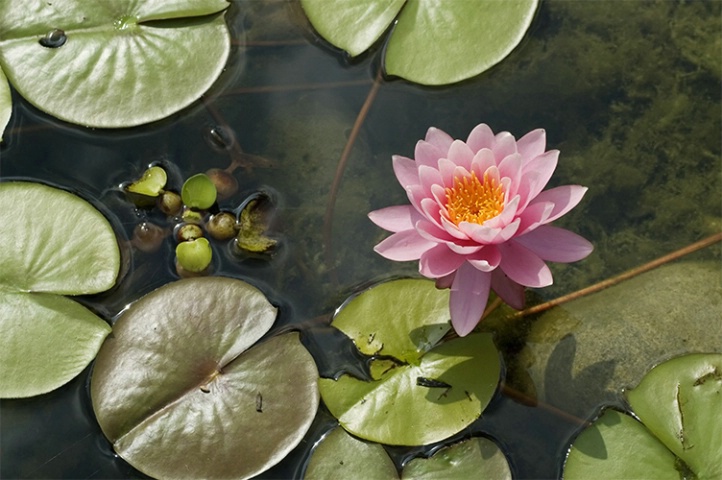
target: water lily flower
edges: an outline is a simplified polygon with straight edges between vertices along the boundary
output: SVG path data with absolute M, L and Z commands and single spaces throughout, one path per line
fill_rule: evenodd
M 374 247 L 375 251 L 386 258 L 396 261 L 418 260 L 421 275 L 436 280 L 437 288 L 450 288 L 450 312 L 452 325 L 460 336 L 467 335 L 480 321 L 491 289 L 513 308 L 522 309 L 524 302 L 524 287 L 543 287 L 552 284 L 552 275 L 545 261 L 572 262 L 585 258 L 593 249 L 591 243 L 577 234 L 548 224 L 565 214 L 579 203 L 588 188 L 577 185 L 567 185 L 543 190 L 556 168 L 559 150 L 546 150 L 546 135 L 543 129 L 534 130 L 518 140 L 508 132 L 494 134 L 488 125 L 480 124 L 473 129 L 466 141 L 456 140 L 437 128 L 429 128 L 425 138 L 416 144 L 414 159 L 393 155 L 393 169 L 398 180 L 405 189 L 411 204 L 388 207 L 369 213 L 369 217 L 377 226 L 394 233 Z

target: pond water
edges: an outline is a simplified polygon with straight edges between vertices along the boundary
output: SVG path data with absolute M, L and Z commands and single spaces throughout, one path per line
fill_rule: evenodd
M 243 279 L 261 288 L 282 311 L 275 327 L 299 326 L 323 376 L 350 367 L 349 347 L 317 318 L 327 318 L 349 295 L 372 282 L 394 277 L 418 275 L 416 263 L 389 263 L 371 250 L 386 235 L 367 220 L 366 212 L 406 201 L 391 169 L 391 154 L 413 155 L 414 144 L 434 125 L 461 139 L 479 122 L 520 137 L 534 128 L 546 128 L 548 147 L 562 151 L 553 184 L 582 184 L 590 188 L 582 204 L 558 223 L 595 243 L 591 257 L 571 265 L 552 265 L 555 285 L 527 294 L 528 303 L 539 303 L 602 281 L 722 230 L 720 135 L 722 2 L 543 1 L 526 39 L 505 61 L 473 80 L 449 87 L 424 88 L 384 78 L 358 136 L 340 182 L 333 215 L 331 252 L 324 238 L 325 214 L 340 157 L 379 67 L 378 50 L 349 62 L 314 36 L 296 5 L 284 1 L 236 2 L 228 16 L 236 37 L 231 62 L 205 104 L 199 102 L 169 119 L 145 127 L 114 131 L 90 130 L 55 121 L 15 95 L 13 116 L 0 151 L 1 180 L 23 178 L 49 183 L 77 192 L 106 213 L 126 242 L 142 217 L 120 195 L 118 185 L 138 177 L 149 163 L 163 163 L 179 187 L 181 179 L 213 167 L 226 168 L 234 158 L 210 133 L 215 127 L 231 130 L 252 164 L 234 171 L 241 190 L 223 205 L 234 208 L 255 191 L 269 192 L 277 207 L 273 227 L 282 245 L 272 258 L 242 258 L 220 247 L 214 265 L 215 273 Z M 558 478 L 571 435 L 604 403 L 621 405 L 620 389 L 637 381 L 649 367 L 674 354 L 696 351 L 722 351 L 720 251 L 719 243 L 622 285 L 606 296 L 590 297 L 542 315 L 511 321 L 498 314 L 483 327 L 495 332 L 506 363 L 506 392 L 497 394 L 481 418 L 454 438 L 480 434 L 495 438 L 507 454 L 516 478 Z M 145 478 L 113 453 L 95 421 L 88 395 L 88 369 L 78 378 L 51 394 L 23 400 L 3 400 L 0 404 L 0 476 L 4 478 Z M 126 251 L 127 273 L 120 285 L 106 294 L 80 299 L 109 321 L 140 296 L 176 278 L 171 240 L 153 255 Z M 323 405 L 303 443 L 262 478 L 299 477 L 312 446 L 334 423 Z M 399 464 L 421 449 L 389 448 Z

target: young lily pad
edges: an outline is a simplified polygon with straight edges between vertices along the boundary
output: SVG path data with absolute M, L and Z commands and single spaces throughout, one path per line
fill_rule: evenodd
M 206 238 L 201 237 L 194 240 L 186 241 L 179 243 L 176 248 L 176 257 L 178 262 L 186 271 L 196 273 L 202 272 L 210 265 L 212 258 L 212 249 L 209 242 Z
M 569 452 L 565 465 L 564 477 L 570 479 L 581 478 L 720 478 L 722 474 L 722 457 L 719 452 L 722 441 L 722 421 L 719 414 L 722 409 L 722 354 L 689 354 L 664 362 L 653 369 L 643 378 L 638 387 L 627 393 L 630 406 L 639 420 L 609 409 L 575 440 Z
M 97 357 L 91 381 L 92 402 L 99 424 L 118 454 L 140 471 L 157 478 L 246 478 L 254 476 L 276 464 L 299 443 L 311 424 L 318 406 L 317 371 L 313 359 L 301 344 L 297 333 L 280 335 L 253 346 L 270 328 L 275 320 L 276 310 L 259 290 L 242 281 L 223 277 L 203 277 L 177 281 L 160 288 L 135 303 L 119 318 Z
M 346 479 L 362 478 L 368 480 L 387 480 L 399 478 L 395 464 L 380 444 L 363 441 L 351 436 L 343 428 L 335 428 L 323 438 L 315 448 L 304 473 L 304 478 L 309 480 Z
M 162 193 L 167 181 L 167 175 L 164 169 L 158 166 L 152 166 L 145 171 L 140 179 L 134 182 L 127 187 L 127 191 L 134 193 L 151 197 L 157 197 Z
M 453 1 L 419 0 L 397 1 L 379 0 L 328 2 L 324 0 L 302 0 L 302 5 L 311 23 L 323 38 L 354 56 L 366 50 L 394 20 L 399 9 L 399 15 L 386 47 L 384 65 L 386 72 L 420 84 L 439 85 L 457 82 L 475 76 L 501 61 L 520 43 L 532 20 L 539 0 L 504 0 Z
M 435 345 L 450 329 L 449 318 L 449 289 L 437 289 L 433 281 L 422 279 L 402 279 L 381 283 L 363 292 L 349 301 L 334 317 L 332 325 L 343 332 L 353 340 L 359 350 L 366 355 L 391 355 L 403 362 L 418 364 L 421 356 Z
M 0 210 L 4 212 L 3 226 L 0 230 L 0 266 L 0 393 L 0 397 L 24 397 L 46 393 L 66 383 L 83 370 L 94 357 L 110 329 L 107 323 L 77 303 L 59 295 L 98 293 L 114 285 L 120 266 L 119 248 L 112 226 L 93 206 L 73 194 L 44 185 L 25 182 L 0 183 Z
M 477 419 L 488 404 L 496 390 L 500 373 L 499 355 L 489 334 L 475 334 L 441 344 L 427 352 L 414 364 L 397 362 L 390 365 L 383 359 L 387 368 L 371 381 L 363 381 L 345 374 L 337 380 L 320 379 L 319 383 L 322 397 L 329 410 L 346 430 L 364 439 L 392 445 L 422 445 L 442 440 L 457 433 Z M 395 350 L 392 344 L 388 349 L 391 356 Z
M 12 111 L 12 100 L 9 85 L 5 76 L 1 68 L 0 69 L 0 142 L 2 142 L 5 128 L 9 122 Z
M 181 195 L 183 203 L 187 206 L 191 208 L 203 210 L 210 208 L 215 203 L 217 196 L 217 190 L 215 185 L 207 175 L 201 173 L 188 178 L 182 186 Z
M 222 15 L 213 15 L 229 6 L 226 0 L 175 0 L 167 2 L 139 2 L 135 0 L 114 0 L 111 7 L 107 2 L 89 2 L 81 0 L 67 0 L 61 3 L 42 0 L 0 2 L 0 65 L 10 81 L 20 94 L 37 107 L 65 121 L 93 127 L 128 127 L 161 119 L 184 108 L 201 96 L 220 75 L 230 51 L 229 33 Z
M 264 253 L 268 252 L 276 246 L 277 241 L 265 234 L 268 228 L 267 211 L 266 205 L 269 201 L 267 197 L 263 195 L 258 195 L 257 197 L 247 202 L 240 213 L 238 223 L 239 229 L 235 243 L 238 248 L 247 252 L 256 253 Z
M 512 476 L 508 461 L 498 446 L 491 440 L 481 437 L 469 439 L 451 446 L 442 448 L 429 458 L 414 458 L 404 466 L 401 479 L 438 480 L 452 478 L 459 480 L 467 479 L 472 480 L 480 479 L 511 480 Z

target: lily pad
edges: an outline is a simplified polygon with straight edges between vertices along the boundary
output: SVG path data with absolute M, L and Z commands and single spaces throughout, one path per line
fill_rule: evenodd
M 415 458 L 406 463 L 400 476 L 392 460 L 381 445 L 360 440 L 348 434 L 341 428 L 336 428 L 324 437 L 314 450 L 304 475 L 305 479 L 324 479 L 335 478 L 372 480 L 377 479 L 387 480 L 392 479 L 474 479 L 487 478 L 496 480 L 511 479 L 511 472 L 505 456 L 494 442 L 485 438 L 472 438 L 450 446 L 441 448 L 429 458 Z
M 230 50 L 229 31 L 220 12 L 230 5 L 224 0 L 176 0 L 164 2 L 140 2 L 133 0 L 116 0 L 111 3 L 68 0 L 61 2 L 48 2 L 44 0 L 0 2 L 0 65 L 11 83 L 23 97 L 42 110 L 65 121 L 93 127 L 126 127 L 156 121 L 180 110 L 199 98 L 219 76 L 226 63 Z
M 521 41 L 532 20 L 539 0 L 489 0 L 467 1 L 410 0 L 406 1 L 368 0 L 357 3 L 351 0 L 330 3 L 324 0 L 302 0 L 302 5 L 311 23 L 323 38 L 354 56 L 368 49 L 394 20 L 401 10 L 386 47 L 384 65 L 386 73 L 399 76 L 411 81 L 428 85 L 439 85 L 457 82 L 477 75 L 504 59 Z
M 722 354 L 688 354 L 665 362 L 652 369 L 642 380 L 637 388 L 627 392 L 629 403 L 638 419 L 609 409 L 575 440 L 570 450 L 565 464 L 564 477 L 568 479 L 585 478 L 715 478 L 722 476 L 722 458 L 719 453 L 722 442 L 722 421 L 718 413 L 722 410 Z
M 176 248 L 176 256 L 179 264 L 187 271 L 197 273 L 204 271 L 210 265 L 212 258 L 212 249 L 209 242 L 206 238 L 201 237 L 194 240 L 186 241 L 179 243 Z
M 40 184 L 24 182 L 0 183 L 0 210 L 4 212 L 3 227 L 0 231 L 0 266 L 0 397 L 27 397 L 48 392 L 66 383 L 83 370 L 94 357 L 110 330 L 108 324 L 81 305 L 60 295 L 97 293 L 109 289 L 115 282 L 120 266 L 119 248 L 112 226 L 93 206 L 73 194 Z
M 10 119 L 12 111 L 12 99 L 9 85 L 5 76 L 1 68 L 0 69 L 0 143 L 3 139 L 4 131 Z
M 114 334 L 106 340 L 97 358 L 91 382 L 92 403 L 100 426 L 117 453 L 137 469 L 156 478 L 249 478 L 273 466 L 301 441 L 313 420 L 318 406 L 317 371 L 313 359 L 301 344 L 297 333 L 280 335 L 253 346 L 270 328 L 275 320 L 276 310 L 259 290 L 242 281 L 223 277 L 205 277 L 176 281 L 148 294 L 125 311 L 114 326 Z
M 202 173 L 194 175 L 186 180 L 182 187 L 181 194 L 182 200 L 185 205 L 191 208 L 203 210 L 210 208 L 216 202 L 217 192 L 215 185 L 207 175 Z

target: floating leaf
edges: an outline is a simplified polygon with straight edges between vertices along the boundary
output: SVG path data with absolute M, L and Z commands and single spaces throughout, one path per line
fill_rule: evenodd
M 353 437 L 339 427 L 327 434 L 315 448 L 305 472 L 304 479 L 354 478 L 390 480 L 399 478 L 395 465 L 383 447 L 379 444 L 366 442 Z M 477 479 L 481 478 L 498 479 L 511 479 L 511 472 L 505 456 L 494 442 L 485 438 L 473 438 L 441 449 L 429 458 L 415 458 L 406 463 L 401 474 L 401 479 Z
M 346 479 L 362 478 L 366 480 L 383 480 L 398 479 L 398 473 L 394 463 L 381 445 L 367 442 L 353 437 L 341 428 L 336 428 L 325 436 L 315 448 L 304 473 L 304 478 L 309 480 Z
M 391 355 L 403 362 L 418 364 L 420 357 L 434 346 L 450 329 L 449 316 L 449 291 L 437 289 L 433 281 L 422 279 L 403 279 L 381 283 L 363 292 L 349 301 L 334 318 L 332 325 L 343 332 L 353 340 L 359 350 L 366 355 Z
M 217 196 L 217 191 L 215 185 L 207 175 L 203 174 L 196 174 L 186 180 L 182 187 L 181 196 L 184 204 L 188 207 L 203 210 L 210 208 L 215 203 Z
M 42 110 L 63 120 L 93 127 L 128 127 L 158 120 L 182 109 L 200 97 L 220 75 L 230 51 L 229 33 L 222 15 L 212 15 L 228 7 L 226 0 L 176 0 L 165 2 L 140 2 L 133 0 L 113 0 L 112 7 L 106 2 L 29 0 L 0 2 L 0 64 L 9 80 L 23 97 Z
M 79 304 L 58 294 L 74 294 L 95 293 L 106 290 L 114 285 L 120 266 L 119 250 L 114 232 L 107 220 L 89 203 L 65 191 L 38 184 L 23 182 L 0 183 L 0 210 L 5 213 L 0 231 L 0 307 L 0 397 L 25 397 L 48 392 L 64 384 L 83 370 L 94 357 L 110 328 L 104 321 Z
M 156 197 L 162 193 L 167 181 L 167 175 L 164 169 L 158 166 L 153 166 L 146 170 L 140 179 L 134 182 L 127 187 L 127 191 L 151 197 Z
M 1 68 L 0 69 L 0 141 L 2 143 L 4 131 L 9 121 L 12 111 L 12 99 L 9 85 L 5 76 Z
M 198 273 L 203 271 L 210 265 L 212 258 L 212 249 L 209 242 L 206 238 L 201 237 L 194 240 L 184 241 L 178 244 L 176 248 L 176 255 L 178 262 L 182 268 L 189 272 Z
M 317 371 L 313 359 L 301 344 L 296 332 L 273 337 L 256 346 L 251 346 L 268 331 L 275 320 L 276 310 L 260 291 L 242 281 L 220 277 L 203 277 L 177 281 L 160 288 L 135 303 L 119 318 L 97 357 L 91 381 L 92 404 L 101 427 L 119 455 L 142 472 L 157 478 L 246 478 L 256 475 L 277 463 L 300 442 L 313 420 L 318 406 Z
M 247 202 L 240 214 L 238 224 L 239 230 L 236 239 L 236 246 L 244 251 L 255 253 L 264 253 L 275 247 L 277 241 L 267 236 L 266 232 L 268 228 L 267 215 L 267 204 L 271 202 L 265 195 L 261 194 Z
M 722 354 L 689 354 L 665 362 L 652 369 L 642 380 L 639 386 L 627 393 L 630 405 L 641 422 L 629 416 L 610 409 L 579 435 L 571 447 L 564 468 L 564 477 L 568 479 L 603 478 L 670 478 L 719 478 L 722 474 L 722 458 L 719 453 L 722 442 L 722 422 L 718 413 L 722 410 Z
M 499 447 L 491 440 L 479 437 L 470 439 L 442 449 L 438 451 L 430 458 L 416 458 L 409 461 L 404 467 L 401 479 L 408 479 L 431 480 L 435 479 L 442 480 L 452 477 L 457 480 L 467 479 L 472 480 L 480 479 L 511 480 L 512 476 L 508 462 Z
M 521 41 L 531 22 L 539 0 L 480 0 L 476 1 L 456 0 L 410 0 L 406 1 L 368 0 L 361 2 L 346 1 L 330 3 L 324 0 L 302 0 L 302 6 L 315 29 L 330 43 L 344 49 L 353 56 L 365 51 L 393 21 L 400 8 L 400 14 L 388 41 L 384 58 L 385 71 L 391 75 L 397 75 L 414 82 L 429 85 L 439 85 L 457 82 L 477 75 L 504 59 Z

